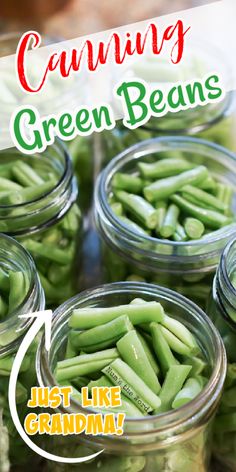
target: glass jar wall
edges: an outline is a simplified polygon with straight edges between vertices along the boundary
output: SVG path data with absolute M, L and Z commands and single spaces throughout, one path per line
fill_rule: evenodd
M 214 426 L 214 451 L 216 456 L 223 465 L 224 469 L 228 467 L 231 471 L 236 471 L 236 379 L 236 277 L 236 241 L 235 237 L 226 247 L 222 255 L 218 269 L 214 280 L 212 292 L 208 307 L 208 313 L 221 335 L 225 345 L 228 363 L 226 380 L 222 399 L 217 417 Z
M 31 324 L 32 320 L 18 318 L 20 315 L 33 312 L 44 309 L 44 294 L 36 270 L 35 265 L 31 257 L 19 243 L 15 240 L 0 233 L 0 282 L 1 298 L 0 309 L 1 313 L 0 320 L 0 423 L 1 445 L 1 470 L 8 471 L 11 464 L 19 467 L 32 460 L 32 453 L 18 435 L 13 423 L 8 406 L 8 386 L 9 378 L 15 355 L 25 333 Z M 35 354 L 37 343 L 35 339 L 26 355 L 22 363 L 17 383 L 16 394 L 16 400 L 20 418 L 23 419 L 26 411 L 26 406 L 31 387 L 35 384 L 36 379 L 35 374 Z
M 73 438 L 51 437 L 45 441 L 45 447 L 51 452 L 68 457 L 76 457 L 91 454 L 96 450 L 106 449 L 106 452 L 89 462 L 72 467 L 83 472 L 87 472 L 99 470 L 103 472 L 110 470 L 120 472 L 148 472 L 169 470 L 173 472 L 182 472 L 191 470 L 195 472 L 206 472 L 208 468 L 209 458 L 211 450 L 210 439 L 211 423 L 217 407 L 223 385 L 226 367 L 226 360 L 222 342 L 212 323 L 198 307 L 188 300 L 176 293 L 158 286 L 141 283 L 118 283 L 103 286 L 84 292 L 70 300 L 56 310 L 53 320 L 51 350 L 48 354 L 44 348 L 43 339 L 37 354 L 37 371 L 39 386 L 52 386 L 57 384 L 53 373 L 58 360 L 64 358 L 69 329 L 68 321 L 74 308 L 105 307 L 126 304 L 136 297 L 140 297 L 147 301 L 158 301 L 169 314 L 179 320 L 192 331 L 203 351 L 206 361 L 209 366 L 209 381 L 200 395 L 190 403 L 174 411 L 153 417 L 131 418 L 125 420 L 124 435 L 119 437 L 90 436 Z M 63 411 L 88 413 L 92 411 L 83 409 L 72 397 L 71 408 Z M 51 470 L 69 470 L 70 465 L 49 463 L 47 467 Z
M 195 301 L 200 305 L 205 306 L 212 284 L 213 276 L 223 248 L 236 229 L 235 222 L 202 238 L 194 241 L 180 242 L 155 238 L 148 235 L 138 234 L 118 218 L 112 210 L 109 201 L 113 176 L 118 172 L 129 173 L 134 171 L 138 161 L 151 162 L 155 157 L 173 157 L 181 155 L 188 161 L 198 165 L 202 164 L 208 168 L 212 176 L 217 178 L 221 182 L 232 186 L 234 192 L 232 209 L 235 214 L 236 208 L 235 191 L 236 187 L 235 156 L 223 148 L 202 140 L 185 137 L 164 137 L 145 141 L 132 147 L 112 160 L 101 174 L 96 184 L 94 211 L 96 224 L 102 244 L 103 252 L 103 258 L 102 267 L 105 281 L 132 280 L 145 280 L 172 288 Z
M 72 173 L 72 166 L 69 156 L 61 143 L 57 141 L 54 145 L 48 147 L 46 151 L 39 155 L 24 155 L 14 148 L 0 152 L 0 174 L 7 184 L 10 193 L 2 192 L 0 198 L 0 231 L 17 238 L 33 256 L 45 293 L 47 305 L 57 305 L 78 291 L 80 262 L 80 247 L 79 243 L 82 227 L 81 214 L 76 202 L 78 191 L 76 181 Z

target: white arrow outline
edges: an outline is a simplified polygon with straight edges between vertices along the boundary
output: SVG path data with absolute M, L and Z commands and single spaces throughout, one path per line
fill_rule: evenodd
M 64 463 L 81 463 L 93 459 L 102 453 L 104 449 L 92 455 L 82 458 L 68 458 L 54 455 L 45 451 L 35 444 L 33 442 L 26 433 L 20 422 L 16 405 L 16 388 L 18 375 L 22 362 L 29 347 L 44 324 L 45 326 L 45 347 L 47 351 L 49 351 L 51 342 L 51 332 L 52 310 L 45 310 L 19 316 L 23 318 L 36 318 L 34 322 L 26 334 L 17 352 L 12 368 L 9 381 L 8 398 L 11 416 L 15 426 L 19 434 L 24 441 L 34 452 L 48 460 Z

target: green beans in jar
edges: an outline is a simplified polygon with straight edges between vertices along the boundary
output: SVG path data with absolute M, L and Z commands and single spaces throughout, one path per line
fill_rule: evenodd
M 54 145 L 49 147 L 45 152 L 39 155 L 25 156 L 15 149 L 0 152 L 0 231 L 18 239 L 33 256 L 45 291 L 47 305 L 56 305 L 76 293 L 78 282 L 77 264 L 80 256 L 79 240 L 82 227 L 81 214 L 76 202 L 77 196 L 77 186 L 72 174 L 72 167 L 70 159 L 64 147 L 57 141 Z
M 215 270 L 224 246 L 235 230 L 235 191 L 236 185 L 235 156 L 225 149 L 199 139 L 172 136 L 148 140 L 130 148 L 113 159 L 99 177 L 96 185 L 94 210 L 95 220 L 102 244 L 103 254 L 104 281 L 131 280 L 144 280 L 157 283 L 174 289 L 205 307 Z M 181 158 L 177 156 L 181 150 Z

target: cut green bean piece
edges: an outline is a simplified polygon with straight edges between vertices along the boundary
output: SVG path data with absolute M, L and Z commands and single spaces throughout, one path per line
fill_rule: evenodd
M 9 274 L 10 287 L 9 298 L 9 313 L 12 313 L 13 310 L 20 306 L 26 296 L 27 292 L 27 286 L 25 278 L 25 274 L 22 272 L 18 272 L 10 271 Z
M 143 197 L 122 191 L 115 191 L 115 195 L 119 202 L 120 201 L 126 210 L 127 210 L 135 217 L 148 229 L 154 229 L 157 224 L 157 212 L 155 208 L 143 198 Z
M 155 321 L 158 323 L 162 321 L 164 317 L 164 310 L 160 303 L 153 301 L 155 302 L 145 302 L 142 304 L 134 304 L 122 305 L 114 307 L 94 308 L 82 308 L 73 310 L 72 314 L 69 321 L 69 327 L 76 329 L 86 329 L 106 323 L 114 319 L 118 316 L 127 315 L 133 325 Z
M 169 198 L 184 211 L 188 214 L 198 219 L 203 223 L 210 228 L 214 229 L 218 229 L 232 222 L 232 219 L 218 212 L 211 210 L 201 208 L 189 202 L 180 196 L 178 195 L 173 195 Z
M 138 408 L 142 411 L 147 414 L 155 409 L 160 407 L 161 402 L 159 397 L 153 393 L 153 392 L 125 362 L 120 359 L 117 359 L 109 365 L 103 369 L 103 371 L 107 377 L 111 380 L 114 385 L 118 385 L 121 387 L 122 393 L 135 403 Z
M 172 408 L 175 409 L 180 407 L 194 399 L 202 390 L 203 388 L 203 382 L 201 378 L 195 378 L 191 377 L 186 380 L 186 381 L 183 387 L 177 394 L 174 399 L 172 403 Z
M 216 189 L 217 184 L 213 177 L 209 175 L 207 178 L 198 184 L 198 187 L 202 189 L 202 190 L 206 190 L 213 191 Z
M 191 355 L 191 349 L 185 344 L 181 341 L 170 331 L 166 328 L 162 326 L 160 326 L 160 329 L 169 346 L 171 350 L 179 354 L 187 356 Z
M 16 161 L 18 162 L 15 162 L 13 167 L 12 172 L 17 181 L 24 186 L 28 187 L 35 185 L 40 185 L 44 183 L 44 181 L 40 176 L 39 174 L 35 172 L 33 168 L 29 166 L 26 162 L 20 161 Z
M 208 193 L 203 190 L 190 185 L 188 185 L 181 188 L 181 192 L 184 198 L 188 200 L 188 196 L 193 198 L 193 203 L 195 203 L 199 205 L 200 206 L 205 205 L 211 209 L 218 210 L 216 211 L 224 212 L 229 207 L 226 204 L 216 197 Z
M 145 338 L 141 333 L 137 332 L 137 334 L 145 352 L 151 366 L 157 377 L 160 371 L 158 364 L 155 358 L 154 354 L 151 349 L 149 345 L 147 340 Z M 151 338 L 150 336 L 150 340 L 152 340 Z
M 173 318 L 165 314 L 161 324 L 174 334 L 184 343 L 192 349 L 190 350 L 195 350 L 197 354 L 201 351 L 193 335 L 192 334 L 184 324 Z
M 112 186 L 113 188 L 127 191 L 127 192 L 136 194 L 141 192 L 143 187 L 143 183 L 142 179 L 136 176 L 129 174 L 121 173 L 117 172 L 114 176 L 112 180 Z
M 198 375 L 203 373 L 207 366 L 207 363 L 199 357 L 192 356 L 190 357 L 184 357 L 183 360 L 184 364 L 190 365 L 192 366 L 191 373 L 190 371 L 191 377 L 193 377 L 198 376 Z
M 107 349 L 98 353 L 88 354 L 83 354 L 79 356 L 70 359 L 66 359 L 58 362 L 56 367 L 55 374 L 57 381 L 62 381 L 67 380 L 71 381 L 75 378 L 79 376 L 85 376 L 91 373 L 96 372 L 101 370 L 119 356 L 117 349 Z
M 0 187 L 1 191 L 5 191 L 9 192 L 21 190 L 22 188 L 22 186 L 17 183 L 14 182 L 3 177 L 0 177 Z
M 165 199 L 169 197 L 180 190 L 184 185 L 193 184 L 191 185 L 197 184 L 203 180 L 208 176 L 208 172 L 207 168 L 203 166 L 200 166 L 188 171 L 187 171 L 175 176 L 164 179 L 161 179 L 156 181 L 150 185 L 144 188 L 144 194 L 148 201 L 152 202 Z
M 42 184 L 32 187 L 27 187 L 17 191 L 11 192 L 6 198 L 5 196 L 4 202 L 5 204 L 14 205 L 20 204 L 24 202 L 27 202 L 35 200 L 42 197 L 43 196 L 53 189 L 55 185 L 55 181 L 51 180 L 48 181 Z
M 162 237 L 166 238 L 170 238 L 175 232 L 179 215 L 179 208 L 175 204 L 171 204 L 168 208 L 162 225 L 160 228 L 160 233 Z
M 132 230 L 136 233 L 145 236 L 149 235 L 149 232 L 141 227 L 137 224 L 131 220 L 126 217 L 122 216 L 120 216 L 120 220 Z
M 176 230 L 173 236 L 173 239 L 178 242 L 185 241 L 189 238 L 188 237 L 183 226 L 177 222 L 176 229 Z
M 154 163 L 149 163 L 139 162 L 138 167 L 142 176 L 148 179 L 155 179 L 159 178 L 159 179 L 176 175 L 185 171 L 192 169 L 194 165 L 187 161 L 183 159 L 175 158 L 167 158 L 161 160 Z
M 95 327 L 83 332 L 73 331 L 70 332 L 70 340 L 73 347 L 78 351 L 82 350 L 87 353 L 95 352 L 115 345 L 117 341 L 125 335 L 129 331 L 133 329 L 133 326 L 129 319 L 127 315 L 123 315 L 114 319 L 108 323 Z
M 136 373 L 154 393 L 158 394 L 161 388 L 158 380 L 156 375 L 149 362 L 148 358 L 141 342 L 135 330 L 131 330 L 117 342 L 117 348 L 119 352 L 121 357 Z
M 168 343 L 167 342 L 161 331 L 160 327 L 161 326 L 156 323 L 151 323 L 150 328 L 151 326 L 151 331 L 153 342 L 153 347 L 157 357 L 158 361 L 160 364 L 162 372 L 165 376 L 166 373 L 172 365 L 178 365 L 179 363 L 172 353 Z
M 167 411 L 171 409 L 172 403 L 177 395 L 181 389 L 185 381 L 186 380 L 191 369 L 191 366 L 185 365 L 171 365 L 167 373 L 159 395 L 161 400 L 161 404 L 157 411 L 156 409 L 154 413 L 162 413 Z
M 189 217 L 190 218 L 186 218 L 184 222 L 184 228 L 186 232 L 190 239 L 200 239 L 203 234 L 205 230 L 204 224 L 199 220 L 198 219 Z
M 67 250 L 60 249 L 52 245 L 44 243 L 41 243 L 32 239 L 27 239 L 29 240 L 25 241 L 24 245 L 29 252 L 33 253 L 34 256 L 40 256 L 63 265 L 66 265 L 71 263 L 72 256 L 73 250 L 72 246 L 66 249 Z
M 158 235 L 160 231 L 160 229 L 162 226 L 166 215 L 167 203 L 164 201 L 158 201 L 155 206 L 155 207 L 157 211 L 157 224 L 155 230 Z

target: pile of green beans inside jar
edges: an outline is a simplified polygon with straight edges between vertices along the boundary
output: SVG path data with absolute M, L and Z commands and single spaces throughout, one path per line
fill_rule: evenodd
M 95 189 L 94 213 L 96 225 L 101 239 L 103 255 L 103 276 L 105 281 L 136 280 L 152 282 L 172 288 L 205 307 L 212 283 L 214 273 L 224 246 L 235 231 L 235 191 L 236 187 L 235 156 L 224 148 L 196 138 L 180 137 L 163 137 L 144 141 L 128 149 L 112 160 L 99 177 Z M 152 179 L 140 176 L 140 168 L 147 170 L 151 168 L 163 172 Z M 225 200 L 225 207 L 217 210 L 210 205 L 224 205 Z M 166 217 L 160 225 L 163 213 L 163 203 Z M 142 185 L 135 189 L 137 183 Z
M 1 295 L 0 300 L 0 434 L 1 438 L 0 442 L 1 446 L 0 451 L 0 470 L 7 472 L 10 470 L 10 464 L 18 467 L 28 465 L 32 460 L 32 453 L 19 436 L 14 426 L 10 413 L 8 403 L 8 387 L 9 379 L 15 356 L 24 335 L 32 323 L 32 320 L 17 318 L 21 315 L 37 311 L 43 310 L 45 303 L 43 290 L 32 258 L 28 252 L 15 240 L 0 233 L 0 291 Z M 22 363 L 17 381 L 16 394 L 16 401 L 20 419 L 23 421 L 27 410 L 27 403 L 30 392 L 30 388 L 36 383 L 35 360 L 35 354 L 38 342 L 34 340 Z M 40 460 L 35 455 L 34 460 Z
M 68 298 L 78 291 L 79 277 L 78 267 L 80 258 L 80 236 L 82 228 L 81 214 L 76 202 L 78 193 L 76 181 L 72 173 L 72 164 L 66 150 L 60 142 L 56 141 L 54 145 L 50 146 L 45 152 L 39 155 L 24 155 L 15 149 L 10 149 L 0 152 L 0 231 L 18 239 L 33 256 L 45 293 L 47 306 L 54 306 Z
M 214 453 L 224 467 L 228 466 L 231 471 L 236 470 L 236 242 L 235 237 L 228 244 L 224 250 L 214 280 L 212 292 L 209 302 L 207 312 L 211 319 L 221 334 L 226 350 L 228 363 L 226 380 L 224 388 L 224 392 L 214 426 Z
M 226 358 L 222 341 L 210 320 L 195 304 L 180 295 L 168 289 L 145 283 L 123 282 L 102 286 L 84 292 L 68 301 L 57 309 L 54 314 L 52 329 L 52 343 L 50 353 L 46 352 L 43 338 L 37 354 L 37 373 L 39 386 L 70 385 L 74 388 L 69 412 L 82 412 L 89 415 L 93 410 L 85 409 L 81 407 L 80 387 L 89 382 L 88 387 L 97 385 L 106 386 L 113 382 L 109 377 L 109 365 L 124 378 L 134 391 L 152 405 L 149 414 L 142 409 L 139 402 L 135 405 L 129 397 L 130 390 L 122 389 L 122 405 L 127 414 L 125 421 L 124 433 L 121 437 L 109 436 L 82 436 L 73 438 L 51 437 L 44 445 L 51 452 L 69 457 L 79 457 L 105 448 L 105 452 L 90 462 L 74 466 L 75 470 L 85 471 L 146 472 L 166 470 L 176 472 L 207 472 L 211 447 L 211 426 L 222 391 L 226 370 Z M 192 354 L 188 353 L 188 362 L 185 355 L 173 351 L 179 348 L 181 343 L 174 346 L 172 342 L 177 334 L 182 337 L 182 348 L 186 341 L 192 346 Z M 152 363 L 149 367 L 149 373 L 158 365 L 155 376 L 149 375 L 140 367 L 147 355 L 152 356 Z M 70 470 L 72 465 L 48 463 L 48 470 Z M 103 340 L 110 338 L 110 344 L 100 345 L 98 336 L 90 332 L 101 328 L 103 332 Z M 136 348 L 132 359 L 132 350 L 139 332 L 138 340 L 142 339 L 140 350 L 142 357 L 135 357 Z M 82 341 L 85 352 L 74 358 L 71 348 L 77 344 L 77 349 Z M 204 369 L 204 386 L 195 388 L 192 376 L 199 380 Z M 163 340 L 165 331 L 163 323 L 170 328 L 173 337 Z M 145 335 L 145 330 L 150 327 L 153 337 L 153 345 L 150 341 L 150 333 Z M 175 369 L 179 371 L 172 379 L 170 387 L 169 381 Z M 68 347 L 68 339 L 74 339 L 75 343 Z M 190 377 L 185 384 L 185 389 L 181 390 L 181 385 L 186 381 L 186 377 Z M 133 339 L 130 343 L 126 340 L 127 335 Z M 82 327 L 75 334 L 75 326 Z M 91 359 L 96 354 L 100 361 Z M 126 316 L 129 320 L 120 320 Z M 160 379 L 162 387 L 157 385 Z M 110 325 L 116 323 L 116 328 Z

